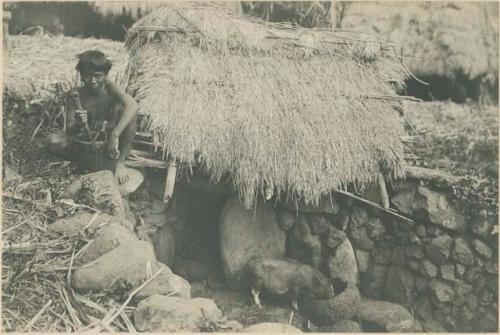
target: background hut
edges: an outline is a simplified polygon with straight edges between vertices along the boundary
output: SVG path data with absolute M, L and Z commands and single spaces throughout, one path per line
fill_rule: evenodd
M 402 4 L 398 2 L 354 2 L 348 9 L 342 23 L 343 29 L 352 29 L 379 33 L 401 44 L 404 56 L 404 63 L 418 76 L 431 83 L 433 87 L 429 88 L 415 82 L 419 88 L 431 92 L 436 99 L 450 97 L 459 102 L 463 102 L 467 96 L 477 100 L 481 94 L 497 93 L 498 87 L 498 3 L 442 2 L 409 2 Z M 419 94 L 418 90 L 413 91 L 410 84 L 410 94 Z M 427 94 L 423 98 L 431 99 Z
M 184 3 L 160 8 L 138 21 L 129 32 L 126 43 L 131 55 L 131 89 L 139 103 L 141 111 L 149 115 L 148 127 L 154 134 L 154 144 L 166 154 L 189 167 L 200 164 L 215 182 L 229 179 L 247 207 L 252 205 L 258 193 L 270 186 L 279 195 L 292 195 L 307 202 L 315 202 L 323 195 L 351 184 L 359 186 L 375 181 L 380 170 L 388 177 L 403 176 L 403 145 L 400 138 L 405 132 L 394 108 L 402 98 L 395 95 L 394 90 L 404 82 L 407 74 L 395 52 L 396 46 L 387 41 L 369 35 L 294 28 L 285 24 L 270 24 L 253 18 L 234 15 L 226 9 L 206 4 L 188 4 Z

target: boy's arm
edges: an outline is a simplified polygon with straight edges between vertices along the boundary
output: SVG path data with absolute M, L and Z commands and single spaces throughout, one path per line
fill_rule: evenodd
M 110 94 L 123 106 L 123 112 L 116 126 L 112 132 L 111 136 L 114 137 L 119 138 L 127 127 L 135 118 L 138 113 L 138 105 L 134 99 L 129 95 L 121 88 L 112 82 L 108 81 L 106 84 Z
M 119 161 L 124 161 L 126 157 L 128 150 L 135 135 L 135 127 L 136 117 L 138 113 L 138 105 L 133 98 L 129 95 L 121 88 L 112 82 L 108 81 L 106 84 L 109 92 L 116 100 L 119 104 L 123 106 L 123 110 L 117 124 L 111 133 L 110 143 L 112 147 L 112 155 L 116 154 L 116 150 L 119 149 L 120 153 L 118 157 Z

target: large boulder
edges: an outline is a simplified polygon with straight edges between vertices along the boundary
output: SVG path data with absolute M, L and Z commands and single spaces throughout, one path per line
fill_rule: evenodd
M 277 323 L 271 322 L 265 322 L 267 323 L 262 323 L 249 326 L 239 332 L 246 333 L 302 333 L 302 331 L 290 325 L 286 324 Z
M 337 248 L 334 255 L 328 257 L 327 264 L 327 270 L 330 278 L 335 279 L 339 279 L 344 282 L 356 286 L 359 280 L 358 267 L 355 256 L 353 248 L 349 240 L 345 239 Z
M 139 171 L 138 170 L 127 167 L 127 172 L 129 177 L 127 181 L 124 183 L 119 185 L 120 192 L 122 196 L 127 196 L 131 193 L 135 192 L 143 182 L 144 180 L 144 175 Z
M 352 318 L 356 314 L 360 300 L 360 295 L 358 289 L 355 287 L 348 286 L 344 291 L 330 299 L 320 300 L 316 300 L 305 297 L 299 301 L 299 306 L 301 313 L 309 319 L 315 324 L 319 326 L 331 326 L 338 322 Z
M 152 246 L 149 242 L 141 241 L 132 241 L 117 247 L 96 259 L 76 269 L 72 276 L 71 282 L 73 287 L 80 292 L 99 291 L 112 288 L 112 284 L 118 284 L 121 280 L 134 286 L 147 278 L 149 264 L 152 273 L 156 273 L 162 267 L 156 260 Z
M 112 216 L 125 217 L 125 210 L 120 191 L 119 185 L 113 173 L 108 170 L 103 170 L 84 175 L 80 179 L 69 186 L 70 192 L 74 199 L 91 207 L 96 208 Z
M 137 307 L 134 314 L 135 325 L 137 329 L 142 332 L 201 332 L 211 322 L 218 322 L 222 317 L 222 313 L 212 300 L 203 298 L 188 299 L 184 299 L 176 297 L 168 297 L 160 295 L 155 295 L 141 301 Z
M 396 209 L 406 214 L 416 216 L 429 221 L 431 223 L 450 230 L 457 231 L 463 231 L 465 227 L 466 221 L 464 216 L 456 212 L 449 204 L 446 198 L 443 194 L 433 191 L 423 186 L 416 186 L 418 187 L 408 189 L 395 195 L 391 200 Z
M 248 260 L 256 256 L 275 257 L 284 257 L 285 253 L 286 237 L 286 233 L 280 227 L 277 221 L 275 210 L 271 206 L 264 204 L 259 204 L 255 210 L 246 210 L 237 199 L 231 199 L 226 202 L 222 211 L 219 232 L 222 263 L 227 283 L 232 286 L 236 285 L 239 274 Z
M 161 295 L 177 297 L 187 299 L 191 299 L 191 287 L 189 283 L 183 278 L 175 274 L 171 273 L 164 271 L 149 283 L 140 291 L 136 294 L 135 299 L 140 300 L 155 295 Z
M 96 232 L 93 241 L 83 253 L 79 260 L 79 264 L 84 264 L 94 260 L 117 247 L 121 245 L 126 245 L 130 242 L 138 241 L 138 238 L 128 229 L 116 224 L 112 224 L 99 228 Z
M 372 300 L 362 300 L 357 311 L 356 317 L 363 322 L 374 324 L 384 331 L 391 332 L 414 332 L 419 331 L 419 327 L 410 313 L 407 309 L 400 305 L 384 301 Z
M 86 232 L 92 234 L 94 234 L 97 228 L 109 225 L 116 225 L 127 228 L 129 230 L 132 225 L 129 221 L 123 218 L 116 217 L 103 213 L 96 213 L 96 214 L 85 212 L 61 219 L 48 226 L 48 231 L 58 234 L 70 237 L 76 237 Z
M 154 239 L 154 248 L 156 256 L 159 261 L 169 266 L 173 266 L 175 259 L 175 247 L 176 247 L 174 230 L 170 225 L 166 224 L 157 229 Z

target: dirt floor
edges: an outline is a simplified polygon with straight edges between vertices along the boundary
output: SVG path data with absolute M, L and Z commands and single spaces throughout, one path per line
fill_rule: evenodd
M 250 292 L 245 293 L 240 291 L 234 291 L 224 288 L 222 282 L 219 282 L 219 288 L 209 288 L 202 283 L 196 283 L 192 285 L 192 296 L 212 299 L 217 305 L 229 320 L 235 320 L 246 326 L 266 322 L 276 322 L 284 324 L 288 324 L 292 316 L 291 325 L 299 329 L 304 329 L 306 320 L 297 313 L 292 311 L 290 304 L 284 299 L 270 301 L 269 299 L 262 301 L 263 308 L 259 308 L 252 304 Z

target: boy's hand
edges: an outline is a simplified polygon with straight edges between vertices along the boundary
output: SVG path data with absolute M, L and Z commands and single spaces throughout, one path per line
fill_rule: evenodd
M 84 126 L 88 121 L 87 111 L 85 110 L 76 110 L 75 112 L 77 121 L 79 125 Z
M 119 147 L 119 136 L 112 132 L 108 143 L 108 150 L 110 154 L 111 158 L 115 159 L 115 160 L 119 158 L 120 154 Z

